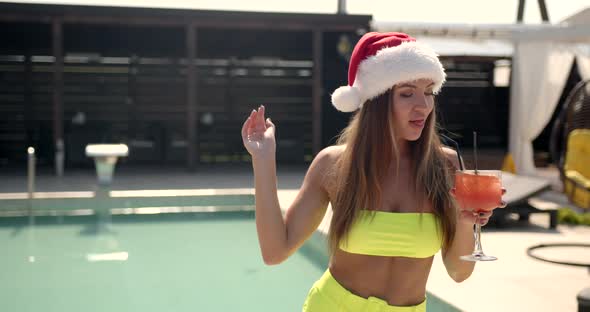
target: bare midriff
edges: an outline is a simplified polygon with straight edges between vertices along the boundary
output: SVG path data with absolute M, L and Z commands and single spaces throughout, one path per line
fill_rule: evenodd
M 425 300 L 427 279 L 432 265 L 433 257 L 423 258 L 388 257 L 364 255 L 348 253 L 338 249 L 332 257 L 329 267 L 331 274 L 341 285 L 352 293 L 363 298 L 374 297 L 387 301 L 389 305 L 400 306 L 411 306 L 419 304 Z

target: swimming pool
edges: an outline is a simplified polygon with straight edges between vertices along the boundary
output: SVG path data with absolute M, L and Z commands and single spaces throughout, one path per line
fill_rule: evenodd
M 327 265 L 323 239 L 319 234 L 314 235 L 300 250 L 279 266 L 265 266 L 261 258 L 257 238 L 253 211 L 212 211 L 149 214 L 127 214 L 113 215 L 108 228 L 93 215 L 65 216 L 37 216 L 32 224 L 29 217 L 0 217 L 0 244 L 3 248 L 0 264 L 3 269 L 0 280 L 0 299 L 3 311 L 143 311 L 300 311 L 307 292 L 315 280 L 321 276 Z M 430 297 L 428 312 L 456 311 L 436 298 Z

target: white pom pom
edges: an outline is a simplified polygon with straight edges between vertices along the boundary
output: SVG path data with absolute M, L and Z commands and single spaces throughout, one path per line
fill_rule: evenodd
M 333 93 L 331 97 L 332 103 L 334 107 L 340 111 L 345 112 L 352 112 L 356 110 L 360 107 L 361 103 L 359 91 L 357 88 L 349 86 L 343 86 L 336 89 Z

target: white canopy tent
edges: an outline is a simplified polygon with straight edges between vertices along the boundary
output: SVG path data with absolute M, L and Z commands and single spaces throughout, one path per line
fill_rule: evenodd
M 510 102 L 509 141 L 509 151 L 513 158 L 517 172 L 526 175 L 535 175 L 536 171 L 534 164 L 532 142 L 542 131 L 546 126 L 555 110 L 571 69 L 572 64 L 575 58 L 582 79 L 590 79 L 590 25 L 574 25 L 572 26 L 556 26 L 539 30 L 531 29 L 513 32 L 514 51 L 512 62 L 512 76 Z

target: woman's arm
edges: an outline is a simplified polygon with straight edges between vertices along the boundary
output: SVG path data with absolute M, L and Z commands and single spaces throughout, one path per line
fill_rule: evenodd
M 450 277 L 455 281 L 459 283 L 467 279 L 473 272 L 475 265 L 475 261 L 464 261 L 460 259 L 460 256 L 471 254 L 475 244 L 473 232 L 473 223 L 469 224 L 466 224 L 462 222 L 457 222 L 457 225 L 454 238 L 450 246 L 447 250 L 443 250 L 442 254 L 443 256 L 443 262 Z
M 256 214 L 256 223 L 260 246 L 264 262 L 269 265 L 278 264 L 285 260 L 301 246 L 317 228 L 324 217 L 329 201 L 327 193 L 323 188 L 321 180 L 329 157 L 328 153 L 324 149 L 316 157 L 310 166 L 298 194 L 283 218 L 280 207 L 277 194 L 277 187 L 276 168 L 274 159 L 270 160 L 254 159 L 253 163 L 255 180 Z
M 447 249 L 442 251 L 443 262 L 450 277 L 455 281 L 459 283 L 467 279 L 472 273 L 475 266 L 475 262 L 461 260 L 460 256 L 471 254 L 473 250 L 475 242 L 473 232 L 473 228 L 475 220 L 475 216 L 470 211 L 462 211 L 456 206 L 457 218 L 457 222 L 456 229 L 453 241 Z M 443 148 L 448 160 L 453 166 L 451 175 L 454 181 L 455 170 L 460 168 L 457 154 L 453 149 Z
M 457 218 L 457 224 L 454 238 L 448 249 L 442 251 L 443 261 L 449 275 L 457 282 L 461 282 L 467 279 L 472 274 L 476 262 L 460 260 L 460 256 L 472 254 L 475 242 L 473 231 L 473 227 L 478 220 L 482 226 L 488 223 L 489 219 L 492 215 L 493 211 L 483 212 L 478 216 L 473 212 L 469 210 L 461 210 L 456 206 Z M 448 148 L 442 148 L 448 159 L 453 165 L 452 176 L 454 181 L 454 172 L 460 168 L 456 151 Z M 499 208 L 504 208 L 507 204 L 503 201 L 497 204 Z M 502 187 L 502 195 L 507 191 Z M 454 195 L 453 189 L 450 195 Z
M 264 124 L 264 107 L 258 111 L 254 111 L 245 123 L 242 133 L 245 146 L 251 154 L 255 180 L 256 224 L 260 248 L 264 262 L 269 265 L 279 264 L 285 260 L 302 245 L 309 236 L 316 230 L 324 216 L 329 202 L 329 197 L 323 186 L 322 178 L 331 161 L 331 148 L 323 149 L 314 159 L 307 172 L 300 190 L 296 198 L 283 217 L 278 200 L 277 189 L 276 164 L 274 148 L 264 149 L 265 144 L 274 145 L 274 125 L 268 120 Z M 264 131 L 264 137 L 257 136 L 255 131 Z

